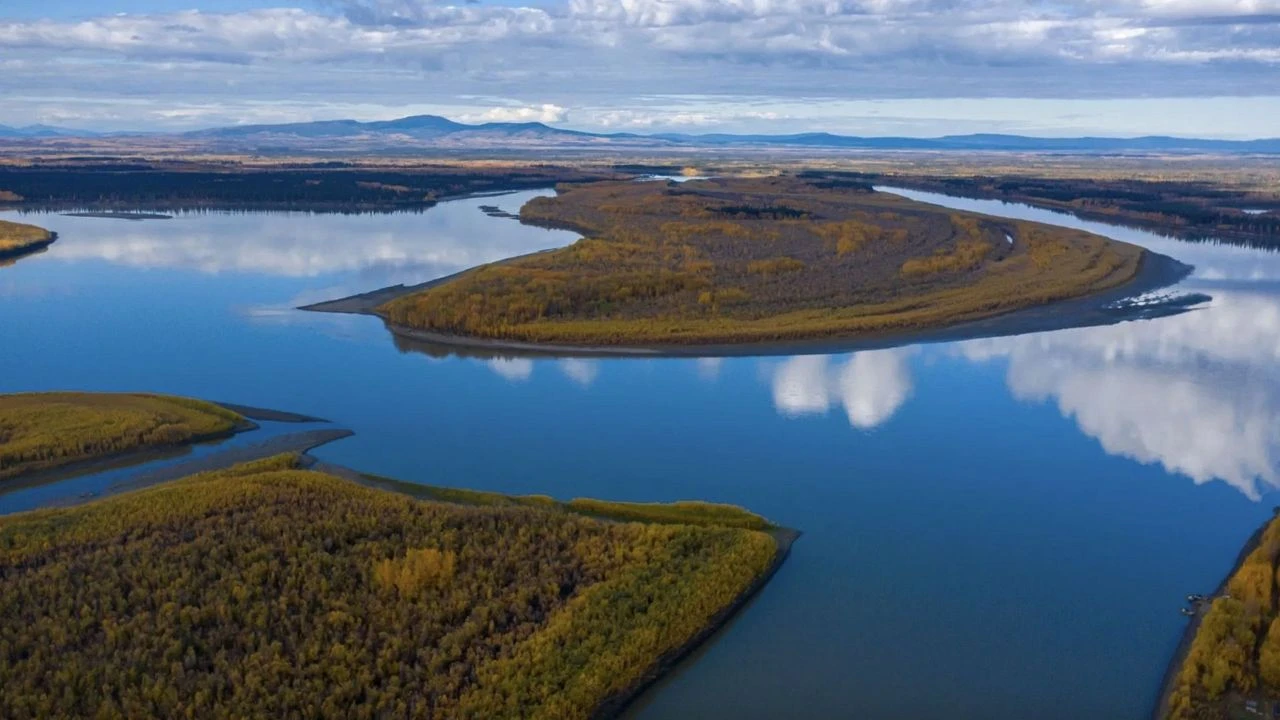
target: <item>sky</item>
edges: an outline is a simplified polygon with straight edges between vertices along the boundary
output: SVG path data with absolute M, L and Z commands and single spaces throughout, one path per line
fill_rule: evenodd
M 370 120 L 436 113 L 467 122 L 535 120 L 588 131 L 775 133 L 821 131 L 860 135 L 932 136 L 978 132 L 1002 132 L 1044 136 L 1164 134 L 1235 139 L 1280 136 L 1280 0 L 217 0 L 0 0 L 0 125 L 48 124 L 94 130 L 183 130 L 226 125 L 347 118 Z

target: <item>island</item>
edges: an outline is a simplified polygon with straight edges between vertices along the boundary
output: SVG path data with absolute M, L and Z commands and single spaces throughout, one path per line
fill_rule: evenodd
M 1280 515 L 1253 534 L 1229 575 L 1211 595 L 1188 595 L 1189 608 L 1183 612 L 1193 617 L 1167 674 L 1154 720 L 1226 720 L 1239 717 L 1274 717 L 1280 714 L 1280 605 L 1277 601 L 1277 562 L 1280 558 Z
M 11 260 L 43 250 L 53 243 L 57 238 L 56 234 L 38 226 L 26 224 L 0 220 L 0 261 Z
M 1134 292 L 1181 278 L 1189 268 L 1138 247 L 1081 231 L 955 211 L 876 191 L 861 182 L 812 174 L 803 176 L 717 178 L 684 182 L 600 182 L 561 188 L 557 196 L 532 199 L 519 213 L 522 223 L 575 230 L 585 237 L 568 247 L 498 262 L 419 286 L 391 288 L 303 309 L 339 312 L 368 312 L 382 317 L 397 336 L 441 344 L 613 353 L 656 351 L 695 352 L 781 343 L 842 341 L 919 334 L 1123 288 Z M 1043 320 L 1060 325 L 1071 320 L 1071 312 Z
M 82 717 L 170 718 L 187 716 L 270 717 L 611 718 L 729 620 L 779 569 L 797 536 L 744 509 L 708 503 L 642 504 L 505 495 L 407 483 L 321 463 L 306 454 L 287 453 L 208 471 L 65 508 L 43 509 L 0 519 L 0 717 L 35 717 L 54 713 Z M 42 417 L 43 429 L 68 425 L 53 408 Z

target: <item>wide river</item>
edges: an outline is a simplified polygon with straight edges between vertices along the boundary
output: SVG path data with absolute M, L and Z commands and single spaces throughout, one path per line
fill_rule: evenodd
M 0 392 L 63 389 L 160 391 L 294 411 L 327 418 L 358 433 L 316 452 L 322 459 L 409 480 L 506 492 L 650 501 L 701 499 L 740 504 L 806 533 L 780 574 L 739 618 L 631 713 L 636 719 L 929 718 L 1145 720 L 1185 622 L 1179 611 L 1186 593 L 1212 590 L 1252 531 L 1270 515 L 1280 478 L 1280 255 L 1214 244 L 1188 243 L 1017 206 L 904 193 L 948 205 L 1090 229 L 1156 249 L 1198 267 L 1183 287 L 1214 297 L 1208 306 L 1180 316 L 1089 329 L 827 356 L 709 359 L 474 359 L 400 351 L 376 318 L 302 313 L 292 307 L 400 282 L 418 282 L 483 262 L 571 242 L 575 236 L 484 215 L 480 204 L 516 211 L 534 192 L 459 201 L 417 214 L 347 215 L 203 213 L 147 222 L 0 213 L 57 230 L 62 237 L 48 252 L 0 269 Z M 5 513 L 81 491 L 73 484 L 16 490 L 0 498 Z

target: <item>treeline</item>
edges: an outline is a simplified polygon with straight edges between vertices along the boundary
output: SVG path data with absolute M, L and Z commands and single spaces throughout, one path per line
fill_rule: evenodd
M 1256 547 L 1244 559 L 1227 582 L 1225 594 L 1212 599 L 1184 660 L 1168 702 L 1169 720 L 1223 720 L 1241 715 L 1247 701 L 1270 703 L 1280 710 L 1280 598 L 1278 591 L 1277 563 L 1280 558 L 1280 519 L 1272 521 L 1263 531 Z
M 590 717 L 599 704 L 635 686 L 667 654 L 692 638 L 770 567 L 778 546 L 768 534 L 724 527 L 606 522 L 556 510 L 513 505 L 476 507 L 421 501 L 296 468 L 294 459 L 285 456 L 72 508 L 0 518 L 0 716 L 128 718 L 541 718 L 559 720 Z
M 576 229 L 587 237 L 568 248 L 483 267 L 425 291 L 396 299 L 378 310 L 393 325 L 445 334 L 536 342 L 608 344 L 725 343 L 839 336 L 863 332 L 927 327 L 1088 293 L 1123 282 L 1135 274 L 1142 250 L 1082 232 L 954 212 L 889 195 L 823 188 L 793 176 L 755 179 L 721 179 L 683 183 L 597 183 L 564 190 L 555 198 L 536 198 L 521 210 L 523 222 Z
M 1280 244 L 1280 192 L 1223 187 L 1204 182 L 1118 179 L 1038 178 L 997 176 L 945 177 L 881 176 L 880 181 L 953 194 L 995 198 L 1012 202 L 1020 202 L 1148 228 L 1193 239 L 1210 237 L 1274 247 Z M 1264 210 L 1260 213 L 1248 213 L 1247 209 Z
M 549 187 L 557 183 L 578 181 L 594 177 L 568 168 L 475 168 L 381 169 L 338 167 L 267 168 L 230 165 L 209 166 L 67 164 L 54 166 L 0 166 L 0 192 L 13 199 L 1 202 L 18 207 L 95 209 L 140 208 L 192 210 L 209 207 L 239 209 L 302 209 L 345 212 L 375 209 L 388 210 L 430 207 L 441 198 L 471 193 Z
M 232 432 L 248 422 L 237 414 L 215 405 L 185 398 L 150 395 L 75 393 L 34 393 L 30 394 L 0 395 L 0 481 L 30 473 L 130 452 L 171 447 Z

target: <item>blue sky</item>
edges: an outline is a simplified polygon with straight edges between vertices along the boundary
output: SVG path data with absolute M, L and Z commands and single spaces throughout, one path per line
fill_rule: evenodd
M 94 129 L 186 129 L 228 124 L 339 118 L 375 119 L 433 112 L 471 121 L 534 119 L 587 130 L 782 132 L 821 130 L 863 135 L 1013 132 L 1040 135 L 1170 134 L 1241 138 L 1280 135 L 1280 0 L 479 0 L 220 0 L 32 1 L 0 1 L 0 124 L 45 123 Z

